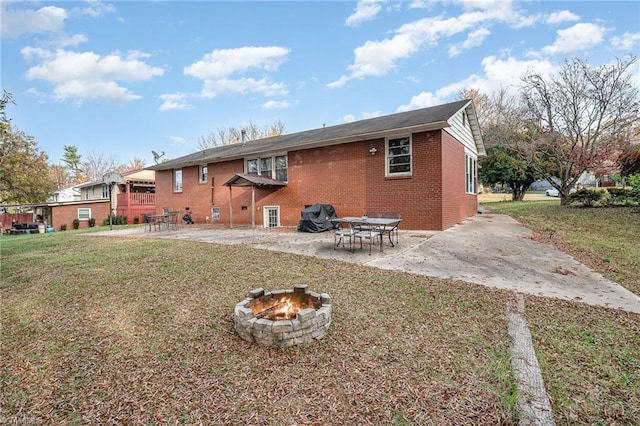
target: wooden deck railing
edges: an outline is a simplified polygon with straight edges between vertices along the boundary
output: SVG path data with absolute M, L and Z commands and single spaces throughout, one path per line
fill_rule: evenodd
M 119 208 L 124 207 L 130 204 L 132 206 L 147 206 L 151 205 L 155 206 L 155 193 L 132 193 L 128 194 L 126 193 L 122 193 L 118 195 L 117 204 Z

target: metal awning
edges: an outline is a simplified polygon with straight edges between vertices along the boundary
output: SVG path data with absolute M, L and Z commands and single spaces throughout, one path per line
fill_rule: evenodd
M 223 186 L 229 186 L 229 193 L 230 227 L 233 227 L 232 187 L 251 187 L 252 192 L 251 197 L 251 209 L 252 227 L 255 227 L 255 187 L 266 188 L 279 188 L 287 185 L 286 182 L 273 179 L 264 176 L 253 174 L 245 174 L 237 173 L 223 184 Z
M 223 184 L 223 186 L 242 186 L 247 187 L 251 186 L 264 187 L 276 187 L 285 186 L 288 184 L 286 182 L 273 179 L 264 176 L 253 174 L 243 174 L 237 173 Z

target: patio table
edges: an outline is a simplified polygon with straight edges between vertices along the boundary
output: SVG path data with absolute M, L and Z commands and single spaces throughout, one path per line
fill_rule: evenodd
M 388 235 L 389 241 L 393 248 L 399 241 L 399 235 L 398 231 L 399 223 L 403 220 L 400 218 L 376 218 L 364 216 L 359 217 L 345 217 L 329 219 L 334 223 L 339 223 L 348 224 L 353 229 L 370 229 L 372 228 L 384 234 Z M 394 243 L 392 237 L 394 233 L 396 242 Z

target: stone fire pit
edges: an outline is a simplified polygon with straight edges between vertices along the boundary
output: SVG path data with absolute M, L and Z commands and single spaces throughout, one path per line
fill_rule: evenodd
M 249 292 L 246 299 L 236 305 L 234 311 L 234 327 L 241 338 L 249 342 L 267 345 L 284 346 L 297 345 L 323 337 L 331 322 L 331 298 L 327 293 L 319 294 L 308 290 L 306 285 L 297 285 L 291 290 L 278 290 L 267 292 L 262 288 L 258 288 Z

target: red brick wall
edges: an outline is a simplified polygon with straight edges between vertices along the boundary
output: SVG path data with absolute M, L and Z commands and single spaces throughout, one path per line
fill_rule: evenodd
M 96 226 L 102 226 L 103 220 L 104 219 L 109 217 L 109 201 L 107 200 L 103 202 L 84 204 L 78 204 L 57 206 L 51 207 L 51 222 L 49 226 L 53 227 L 55 231 L 59 231 L 62 224 L 66 224 L 68 230 L 73 230 L 73 221 L 77 216 L 78 208 L 91 208 L 91 217 L 96 218 Z M 88 228 L 89 225 L 87 220 L 81 220 L 78 228 Z
M 255 222 L 257 226 L 263 226 L 263 207 L 268 206 L 280 206 L 281 226 L 296 227 L 300 219 L 300 212 L 305 206 L 320 203 L 333 205 L 338 216 L 359 216 L 367 212 L 399 212 L 404 219 L 400 228 L 442 230 L 476 213 L 476 197 L 465 195 L 464 151 L 462 146 L 445 132 L 432 131 L 412 135 L 413 175 L 405 178 L 385 178 L 385 152 L 384 139 L 373 140 L 288 152 L 288 183 L 286 187 L 263 189 L 255 188 Z M 209 182 L 205 185 L 198 183 L 198 166 L 183 168 L 183 193 L 174 194 L 172 190 L 172 171 L 156 171 L 156 192 L 157 208 L 167 207 L 182 210 L 187 206 L 191 208 L 192 216 L 197 223 L 203 223 L 211 213 L 213 179 L 213 204 L 220 208 L 220 223 L 229 225 L 229 188 L 221 185 L 237 173 L 242 173 L 244 169 L 242 160 L 209 164 Z M 233 187 L 233 225 L 251 225 L 251 188 Z M 372 147 L 378 149 L 374 156 L 369 151 Z
M 459 143 L 452 136 L 446 132 L 442 132 L 443 138 L 443 164 L 446 165 L 443 169 L 444 194 L 443 201 L 443 218 L 442 225 L 443 229 L 450 227 L 477 213 L 477 195 L 465 193 L 466 184 L 465 165 L 465 156 L 464 147 Z

